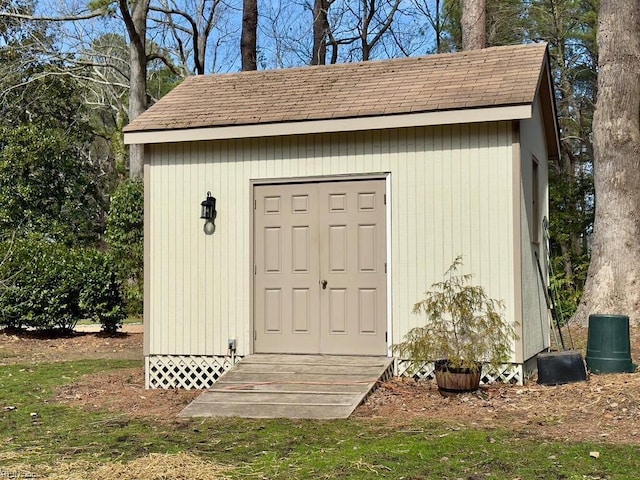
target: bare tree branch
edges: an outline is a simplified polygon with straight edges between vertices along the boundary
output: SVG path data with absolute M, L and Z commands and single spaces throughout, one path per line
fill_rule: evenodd
M 5 17 L 38 22 L 66 22 L 87 20 L 103 16 L 108 13 L 108 9 L 104 8 L 84 14 L 65 16 L 39 16 L 29 15 L 11 12 L 6 12 L 0 11 L 0 17 Z

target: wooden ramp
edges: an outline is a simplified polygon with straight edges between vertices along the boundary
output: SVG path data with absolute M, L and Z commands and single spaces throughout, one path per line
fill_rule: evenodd
M 392 374 L 392 358 L 382 357 L 262 354 L 255 354 L 248 356 L 226 373 L 208 390 L 199 396 L 178 415 L 185 417 L 203 417 L 207 416 L 257 418 L 285 418 L 328 419 L 347 418 L 375 387 L 379 381 L 388 379 Z

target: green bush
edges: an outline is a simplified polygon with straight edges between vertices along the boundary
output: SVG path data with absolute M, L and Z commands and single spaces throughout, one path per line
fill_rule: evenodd
M 31 327 L 41 330 L 56 329 L 72 329 L 80 316 L 78 300 L 81 286 L 69 248 L 41 239 L 30 238 L 17 240 L 5 246 L 6 257 L 3 266 L 3 276 L 7 285 L 0 301 L 1 322 L 7 326 L 16 328 Z
M 2 246 L 2 263 L 0 267 L 0 277 L 3 281 L 0 293 L 0 326 L 16 328 L 33 328 L 39 330 L 72 330 L 80 318 L 91 318 L 101 323 L 103 330 L 112 332 L 119 328 L 124 317 L 116 275 L 106 254 L 92 249 L 74 249 L 41 237 L 31 237 L 5 242 Z
M 77 266 L 82 278 L 83 284 L 79 297 L 79 306 L 85 318 L 89 318 L 101 324 L 103 332 L 115 333 L 122 325 L 122 321 L 126 316 L 120 291 L 120 287 L 116 271 L 113 266 L 113 262 L 109 255 L 98 250 L 86 250 L 77 252 Z
M 67 131 L 29 124 L 14 128 L 0 128 L 0 232 L 16 232 L 21 235 L 45 235 L 51 239 L 71 245 L 95 245 L 103 228 L 105 206 L 100 191 L 102 178 L 91 163 L 82 156 L 80 145 L 75 144 Z
M 143 182 L 136 180 L 127 180 L 118 186 L 112 197 L 110 207 L 105 237 L 116 268 L 128 315 L 141 315 L 143 308 L 143 219 L 144 197 Z

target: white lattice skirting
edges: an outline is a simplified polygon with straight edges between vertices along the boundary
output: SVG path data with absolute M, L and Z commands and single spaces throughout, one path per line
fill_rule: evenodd
M 500 369 L 496 370 L 489 369 L 485 366 L 482 373 L 481 380 L 482 385 L 497 382 L 522 385 L 524 381 L 523 364 L 504 364 Z M 397 376 L 402 376 L 411 377 L 415 379 L 435 379 L 433 363 L 425 363 L 421 368 L 416 371 L 408 361 L 404 360 L 396 359 L 395 371 Z
M 153 355 L 145 357 L 145 387 L 151 389 L 205 389 L 210 387 L 227 371 L 236 363 L 240 361 L 240 357 L 193 356 L 171 355 Z
M 241 360 L 241 357 L 169 355 L 152 355 L 145 358 L 145 387 L 152 389 L 203 389 L 210 388 L 224 373 Z M 523 365 L 519 364 L 506 364 L 497 371 L 484 369 L 481 379 L 481 384 L 488 384 L 498 382 L 522 385 L 524 381 Z M 426 363 L 417 371 L 411 368 L 411 364 L 405 360 L 396 359 L 395 366 L 395 376 L 409 376 L 415 379 L 434 379 L 434 368 L 432 363 Z

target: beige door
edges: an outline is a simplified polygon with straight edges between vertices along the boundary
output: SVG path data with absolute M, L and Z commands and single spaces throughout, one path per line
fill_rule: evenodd
M 364 180 L 360 181 L 323 182 L 256 186 L 254 190 L 254 327 L 254 351 L 266 353 L 308 353 L 385 355 L 387 350 L 386 339 L 386 235 L 385 180 Z

